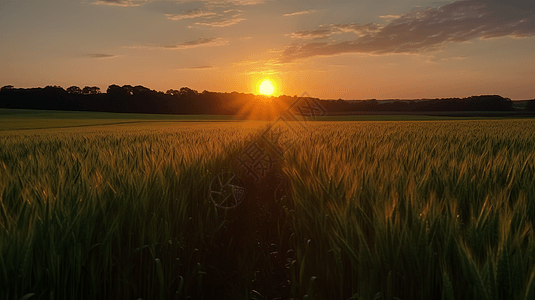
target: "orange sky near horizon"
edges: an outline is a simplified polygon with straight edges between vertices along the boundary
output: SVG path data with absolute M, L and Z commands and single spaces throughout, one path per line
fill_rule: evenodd
M 516 100 L 535 99 L 535 11 L 527 1 L 483 0 L 441 1 L 407 0 L 363 1 L 227 0 L 73 0 L 39 1 L 0 1 L 0 86 L 33 87 L 50 85 L 71 86 L 99 86 L 104 92 L 110 84 L 141 85 L 159 91 L 187 87 L 200 91 L 258 93 L 259 82 L 268 77 L 276 83 L 275 95 L 300 95 L 304 92 L 321 99 L 401 99 L 463 97 L 486 94 L 496 94 Z

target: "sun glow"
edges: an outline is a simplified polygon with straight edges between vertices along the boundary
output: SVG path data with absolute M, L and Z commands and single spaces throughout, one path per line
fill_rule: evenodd
M 269 96 L 273 95 L 275 91 L 275 87 L 273 82 L 272 81 L 268 79 L 264 79 L 260 84 L 258 90 L 259 93 L 265 95 Z

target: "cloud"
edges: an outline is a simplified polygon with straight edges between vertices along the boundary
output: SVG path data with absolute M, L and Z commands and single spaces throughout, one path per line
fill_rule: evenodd
M 237 69 L 238 74 L 243 75 L 253 75 L 257 74 L 270 75 L 281 74 L 286 72 L 281 69 L 282 64 L 276 59 L 272 58 L 270 59 L 249 60 L 245 60 L 233 63 L 233 67 Z
M 234 25 L 242 21 L 247 20 L 244 18 L 242 18 L 238 16 L 235 17 L 229 18 L 224 18 L 214 21 L 212 21 L 196 22 L 195 25 L 199 25 L 213 27 L 226 27 Z
M 428 8 L 408 13 L 395 18 L 389 16 L 390 21 L 385 24 L 376 24 L 372 23 L 360 25 L 354 23 L 323 26 L 315 30 L 295 32 L 289 35 L 294 38 L 317 40 L 309 43 L 291 45 L 285 48 L 280 57 L 281 62 L 289 62 L 294 60 L 317 56 L 327 56 L 348 53 L 388 54 L 397 53 L 420 53 L 442 49 L 448 43 L 466 42 L 475 39 L 488 39 L 508 36 L 521 38 L 535 36 L 535 14 L 532 6 L 521 0 L 461 0 L 436 8 Z M 332 38 L 346 32 L 354 33 L 357 37 L 343 40 L 327 41 L 321 39 Z
M 167 45 L 151 45 L 147 46 L 135 47 L 136 48 L 163 49 L 161 50 L 178 50 L 195 48 L 199 47 L 212 46 L 220 46 L 228 44 L 228 40 L 220 38 L 201 38 L 199 39 L 175 44 Z
M 313 13 L 317 11 L 318 10 L 302 10 L 304 11 L 300 11 L 292 13 L 285 14 L 282 16 L 293 16 L 307 14 Z
M 351 32 L 359 36 L 363 36 L 371 34 L 379 31 L 382 27 L 376 24 L 370 24 L 360 25 L 352 23 L 350 24 L 341 24 L 324 26 L 320 26 L 320 28 L 313 30 L 307 30 L 299 31 L 292 33 L 288 35 L 292 38 L 299 39 L 321 39 L 330 37 L 334 35 Z
M 179 68 L 179 70 L 203 70 L 212 69 L 213 67 L 209 65 L 202 65 L 204 66 L 187 67 L 183 68 Z
M 202 7 L 183 11 L 179 13 L 164 13 L 165 17 L 172 21 L 191 20 L 195 19 L 192 24 L 188 26 L 189 28 L 202 26 L 215 27 L 226 27 L 240 23 L 247 19 L 242 16 L 242 10 L 239 9 L 240 6 L 248 6 L 261 4 L 270 0 L 163 0 L 95 0 L 91 3 L 96 4 L 127 7 L 130 6 L 139 6 L 150 3 L 167 2 L 178 4 L 193 3 Z
M 102 5 L 119 6 L 124 7 L 139 6 L 145 3 L 147 1 L 141 0 L 98 0 L 94 2 L 93 3 L 93 4 Z
M 197 9 L 195 10 L 186 11 L 180 14 L 165 14 L 166 17 L 171 20 L 177 20 L 188 19 L 205 17 L 210 17 L 218 14 L 214 12 L 203 11 L 199 9 Z
M 226 6 L 230 5 L 241 6 L 255 5 L 262 4 L 266 2 L 266 0 L 208 0 L 204 1 L 205 2 L 209 5 L 216 6 Z M 192 0 L 195 1 L 197 0 Z
M 401 17 L 401 15 L 381 15 L 383 16 L 379 16 L 380 18 L 387 19 L 397 19 Z
M 237 9 L 228 9 L 221 11 L 216 12 L 207 10 L 196 9 L 196 10 L 185 11 L 179 14 L 165 14 L 168 19 L 177 21 L 185 19 L 200 19 L 193 24 L 197 26 L 220 27 L 225 27 L 229 26 L 234 25 L 247 19 L 242 17 L 242 11 Z M 190 25 L 189 28 L 195 27 Z
M 256 5 L 265 3 L 268 0 L 166 0 L 171 1 L 178 3 L 196 2 L 200 2 L 205 3 L 206 6 L 217 7 L 240 6 Z M 95 0 L 92 4 L 97 4 L 128 7 L 126 6 L 139 6 L 148 3 L 162 1 L 160 0 Z
M 296 39 L 322 39 L 328 37 L 329 37 L 334 34 L 335 34 L 331 28 L 318 28 L 320 29 L 310 30 L 306 30 L 294 32 L 286 36 Z
M 95 54 L 88 54 L 87 57 L 101 59 L 115 58 L 119 56 L 118 55 L 114 55 L 98 53 L 93 53 Z

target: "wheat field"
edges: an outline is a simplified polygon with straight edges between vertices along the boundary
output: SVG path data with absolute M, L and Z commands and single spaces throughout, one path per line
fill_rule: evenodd
M 312 122 L 266 177 L 256 183 L 241 172 L 247 190 L 243 202 L 233 209 L 219 209 L 210 199 L 209 187 L 215 176 L 225 170 L 239 173 L 234 159 L 267 128 L 266 122 L 128 124 L 79 128 L 0 132 L 0 293 L 3 299 L 228 299 L 430 299 L 535 299 L 535 238 L 532 226 L 535 214 L 535 120 L 474 120 L 464 121 Z M 284 194 L 272 197 L 277 185 L 284 185 Z

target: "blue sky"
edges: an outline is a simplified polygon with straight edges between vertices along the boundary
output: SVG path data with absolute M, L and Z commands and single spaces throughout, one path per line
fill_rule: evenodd
M 323 98 L 361 99 L 459 97 L 484 94 L 497 94 L 514 99 L 535 99 L 535 36 L 535 15 L 532 2 L 495 0 L 431 1 L 391 0 L 377 1 L 212 0 L 205 1 L 97 0 L 79 0 L 15 1 L 0 0 L 0 85 L 27 87 L 51 85 L 72 86 L 98 85 L 103 89 L 112 84 L 142 85 L 157 90 L 177 89 L 184 86 L 199 90 L 254 93 L 259 79 L 270 78 L 277 83 L 277 94 L 295 95 L 306 91 L 311 95 Z

